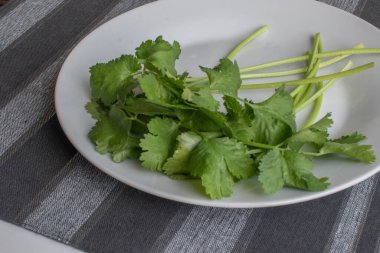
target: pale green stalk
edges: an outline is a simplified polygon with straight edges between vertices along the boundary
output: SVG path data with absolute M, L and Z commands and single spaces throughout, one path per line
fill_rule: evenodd
M 305 108 L 311 104 L 320 96 L 338 80 L 336 79 L 332 79 L 325 85 L 320 89 L 312 96 L 299 106 L 295 108 L 295 112 L 298 112 Z M 352 66 L 353 64 L 350 60 L 344 67 L 342 70 L 343 71 L 349 70 Z
M 370 68 L 374 67 L 374 63 L 372 61 L 371 63 L 365 64 L 360 66 L 346 71 L 342 71 L 337 73 L 320 76 L 318 77 L 302 79 L 288 81 L 257 84 L 251 84 L 243 85 L 239 88 L 244 89 L 255 89 L 272 88 L 279 87 L 283 85 L 287 86 L 291 86 L 304 85 L 309 83 L 313 83 L 320 82 L 328 80 L 340 78 L 359 72 L 363 71 Z
M 315 56 L 318 58 L 322 58 L 340 56 L 348 55 L 365 54 L 379 54 L 380 52 L 380 48 L 353 48 L 351 49 L 339 50 L 327 52 L 320 53 Z M 283 59 L 278 61 L 271 62 L 253 66 L 244 68 L 241 69 L 241 73 L 244 73 L 259 69 L 267 68 L 281 65 L 289 63 L 293 63 L 301 61 L 307 60 L 309 56 L 307 55 L 304 55 L 296 57 Z
M 240 43 L 229 53 L 228 52 L 227 58 L 231 59 L 244 47 L 250 42 L 254 39 L 261 35 L 264 32 L 268 29 L 268 26 L 266 25 L 262 27 L 254 32 Z

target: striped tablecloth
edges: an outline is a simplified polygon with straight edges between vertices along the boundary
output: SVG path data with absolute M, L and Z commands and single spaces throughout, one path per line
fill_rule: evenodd
M 223 209 L 194 206 L 174 202 L 146 194 L 118 182 L 96 169 L 79 154 L 66 139 L 58 123 L 53 106 L 53 94 L 56 78 L 63 61 L 75 44 L 98 25 L 122 13 L 152 1 L 148 0 L 11 0 L 0 8 L 0 218 L 35 232 L 88 252 L 309 252 L 380 252 L 380 186 L 378 175 L 345 191 L 317 200 L 295 205 L 263 209 Z M 352 12 L 380 28 L 380 0 L 325 0 L 324 2 Z

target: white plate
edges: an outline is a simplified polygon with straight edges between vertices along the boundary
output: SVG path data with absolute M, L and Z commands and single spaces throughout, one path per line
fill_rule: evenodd
M 58 77 L 55 95 L 56 111 L 62 127 L 68 138 L 80 153 L 98 168 L 120 181 L 145 192 L 176 201 L 200 205 L 235 208 L 276 206 L 300 202 L 318 198 L 344 189 L 360 182 L 379 171 L 379 161 L 368 165 L 342 159 L 316 159 L 315 164 L 315 175 L 330 177 L 331 186 L 324 192 L 308 192 L 291 189 L 284 189 L 273 195 L 264 195 L 260 187 L 252 180 L 245 180 L 235 185 L 233 197 L 213 201 L 207 198 L 203 193 L 198 182 L 172 180 L 163 175 L 142 169 L 137 161 L 131 160 L 119 164 L 113 163 L 108 155 L 100 155 L 95 150 L 87 135 L 94 122 L 86 112 L 83 106 L 90 100 L 89 77 L 88 67 L 99 62 L 104 62 L 124 54 L 133 54 L 135 49 L 143 40 L 153 39 L 159 35 L 170 41 L 175 40 L 180 41 L 183 51 L 177 65 L 180 70 L 187 70 L 194 75 L 199 75 L 198 65 L 213 66 L 238 42 L 254 30 L 265 24 L 269 24 L 270 30 L 248 46 L 236 58 L 241 67 L 245 66 L 302 54 L 310 48 L 312 35 L 317 32 L 321 32 L 325 50 L 348 48 L 359 42 L 363 42 L 368 47 L 380 47 L 380 33 L 378 29 L 362 20 L 341 10 L 315 1 L 295 0 L 240 0 L 236 1 L 224 0 L 167 0 L 153 3 L 131 11 L 120 16 L 101 26 L 80 42 L 67 58 Z M 377 63 L 378 67 L 337 82 L 328 92 L 325 98 L 321 114 L 332 111 L 335 124 L 331 133 L 333 137 L 357 130 L 367 135 L 378 156 L 380 152 L 380 136 L 378 132 L 380 125 L 380 101 L 377 97 L 380 93 L 380 56 L 367 56 L 353 57 L 355 65 L 363 64 L 372 61 Z M 242 95 L 261 99 L 263 92 L 244 92 Z M 328 71 L 338 70 L 340 66 Z

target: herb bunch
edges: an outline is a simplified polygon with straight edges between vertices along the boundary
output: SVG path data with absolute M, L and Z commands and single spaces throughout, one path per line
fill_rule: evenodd
M 175 41 L 171 44 L 161 37 L 143 42 L 136 50 L 134 55 L 124 55 L 107 63 L 98 63 L 90 68 L 92 99 L 86 106 L 87 110 L 97 122 L 88 134 L 100 154 L 110 153 L 114 162 L 121 162 L 130 158 L 138 158 L 145 169 L 161 172 L 174 179 L 193 179 L 200 180 L 207 196 L 214 199 L 231 196 L 234 183 L 257 175 L 265 193 L 273 193 L 284 187 L 290 187 L 310 191 L 320 191 L 329 187 L 328 179 L 315 177 L 312 170 L 314 157 L 337 154 L 369 164 L 376 159 L 370 145 L 359 144 L 366 138 L 362 134 L 355 132 L 337 139 L 329 138 L 328 130 L 333 122 L 329 113 L 316 122 L 323 94 L 333 83 L 336 79 L 374 66 L 369 64 L 354 68 L 349 64 L 339 73 L 316 77 L 318 69 L 332 64 L 352 54 L 361 53 L 378 53 L 378 49 L 366 49 L 359 45 L 352 49 L 323 53 L 319 34 L 316 35 L 312 52 L 296 59 L 306 60 L 308 67 L 289 71 L 245 74 L 249 72 L 294 61 L 288 59 L 242 69 L 232 60 L 233 56 L 251 40 L 266 30 L 264 26 L 242 42 L 213 68 L 200 67 L 207 77 L 195 78 L 189 77 L 187 73 L 178 73 L 175 67 L 175 63 L 181 52 L 179 43 Z M 287 82 L 247 85 L 242 85 L 242 79 L 269 76 L 283 76 L 304 72 L 304 79 Z M 278 87 L 272 96 L 265 100 L 257 102 L 237 97 L 240 88 L 266 88 Z M 305 125 L 298 130 L 294 114 L 309 105 L 314 105 L 311 115 Z M 291 92 L 284 86 L 297 85 Z M 322 57 L 336 57 L 323 62 Z M 221 95 L 221 101 L 215 98 L 215 94 Z

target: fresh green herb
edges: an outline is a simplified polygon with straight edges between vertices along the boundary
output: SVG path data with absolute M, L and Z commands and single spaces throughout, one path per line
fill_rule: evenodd
M 100 154 L 110 153 L 114 162 L 121 162 L 130 158 L 138 158 L 144 168 L 164 173 L 174 179 L 191 179 L 200 180 L 205 192 L 210 198 L 215 199 L 231 196 L 235 182 L 256 176 L 266 194 L 274 193 L 284 187 L 289 187 L 310 191 L 320 191 L 328 188 L 327 178 L 318 178 L 313 175 L 312 162 L 316 157 L 333 154 L 343 156 L 369 164 L 376 159 L 371 146 L 358 144 L 366 137 L 356 132 L 333 140 L 329 138 L 328 130 L 332 124 L 331 113 L 314 123 L 321 105 L 323 93 L 339 78 L 373 67 L 372 63 L 354 68 L 349 64 L 340 72 L 317 77 L 318 68 L 326 67 L 353 54 L 380 53 L 380 49 L 366 49 L 360 44 L 351 49 L 328 52 L 322 52 L 320 34 L 316 35 L 311 54 L 240 69 L 232 58 L 251 40 L 267 30 L 267 25 L 255 32 L 236 47 L 213 68 L 200 67 L 207 77 L 190 78 L 187 73 L 178 73 L 174 65 L 181 52 L 179 43 L 175 41 L 171 44 L 160 36 L 156 39 L 143 42 L 136 50 L 135 55 L 124 55 L 107 63 L 96 64 L 90 68 L 92 99 L 85 107 L 97 122 L 88 135 Z M 273 95 L 265 100 L 259 102 L 238 98 L 238 89 L 255 88 L 278 87 Z M 242 85 L 241 78 L 249 78 L 291 75 L 305 73 L 305 79 L 262 84 Z M 288 71 L 242 74 L 255 70 L 291 63 L 298 61 L 307 61 L 307 67 Z M 307 121 L 301 129 L 296 128 L 295 113 L 314 103 L 314 108 Z M 221 95 L 225 112 L 223 112 L 221 102 L 215 98 L 216 93 Z M 298 85 L 292 92 L 284 86 Z M 326 57 L 336 57 L 325 61 L 320 60 Z

